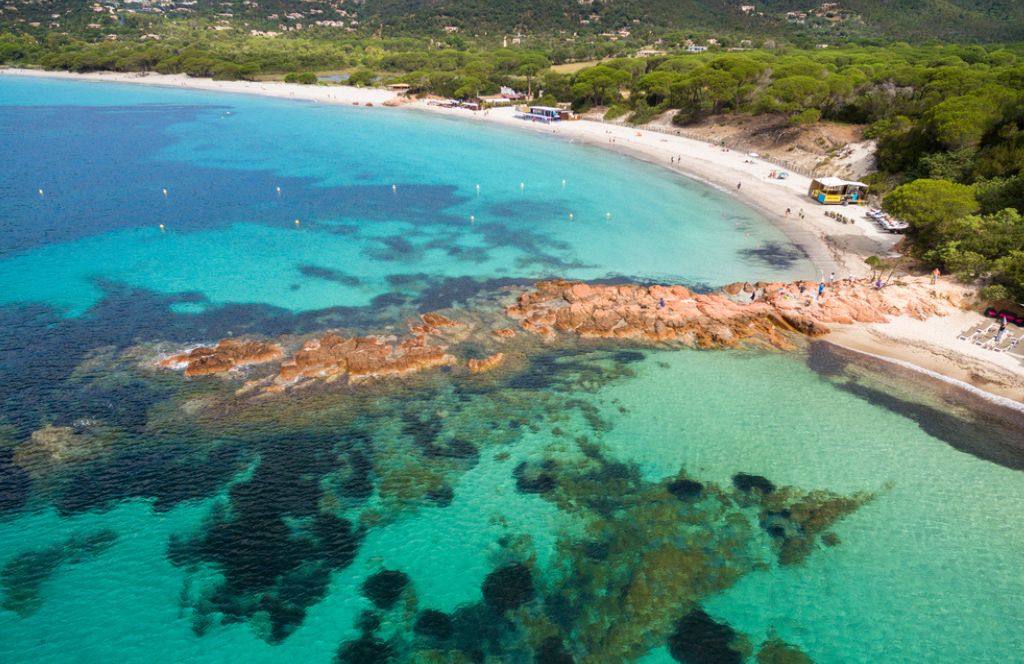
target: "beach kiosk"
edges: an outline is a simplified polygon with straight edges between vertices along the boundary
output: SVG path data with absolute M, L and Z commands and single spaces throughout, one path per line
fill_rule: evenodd
M 822 204 L 862 204 L 868 187 L 865 183 L 844 180 L 836 177 L 823 177 L 812 180 L 808 193 L 811 198 Z
M 529 114 L 549 120 L 561 120 L 561 109 L 553 107 L 533 105 L 529 107 Z

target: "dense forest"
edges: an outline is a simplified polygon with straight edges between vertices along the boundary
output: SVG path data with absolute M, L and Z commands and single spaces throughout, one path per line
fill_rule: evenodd
M 1024 4 L 1018 0 L 503 0 L 301 0 L 131 0 L 103 0 L 93 3 L 64 0 L 14 0 L 0 9 L 0 28 L 39 34 L 56 30 L 78 36 L 88 32 L 88 25 L 98 23 L 95 6 L 113 9 L 116 15 L 227 20 L 236 26 L 262 29 L 307 27 L 318 20 L 337 21 L 369 33 L 425 36 L 439 33 L 448 25 L 475 39 L 506 34 L 549 35 L 588 35 L 628 29 L 653 37 L 676 30 L 697 30 L 717 34 L 780 38 L 810 46 L 819 41 L 872 38 L 918 41 L 933 39 L 962 42 L 998 42 L 1024 39 Z
M 476 28 L 507 26 L 512 17 L 544 16 L 562 3 L 496 3 L 479 0 L 366 0 L 361 12 L 380 11 L 378 26 L 339 31 L 311 26 L 270 36 L 242 32 L 200 17 L 180 21 L 147 14 L 105 15 L 113 31 L 106 38 L 83 31 L 33 33 L 17 29 L 0 33 L 0 64 L 74 70 L 152 71 L 229 79 L 278 78 L 316 84 L 315 72 L 347 72 L 353 84 L 409 83 L 412 93 L 467 98 L 496 92 L 505 85 L 534 93 L 542 103 L 567 103 L 579 111 L 600 107 L 608 119 L 622 116 L 638 124 L 666 114 L 681 127 L 715 114 L 771 114 L 795 124 L 829 121 L 866 125 L 866 137 L 876 139 L 878 172 L 870 176 L 873 195 L 884 196 L 884 208 L 912 223 L 912 252 L 926 267 L 936 266 L 970 280 L 982 279 L 989 297 L 1024 297 L 1024 44 L 916 44 L 854 40 L 824 48 L 752 33 L 703 32 L 698 29 L 657 31 L 657 22 L 606 38 L 598 35 L 543 33 L 504 47 L 505 37 L 472 38 L 463 28 L 430 34 L 382 28 L 431 11 L 442 21 L 459 23 L 458 8 L 468 11 Z M 896 3 L 846 0 L 842 6 L 856 9 L 864 22 L 882 5 L 898 5 L 887 26 L 912 21 L 908 7 L 928 9 L 928 23 L 959 19 L 966 30 L 977 14 L 990 21 L 1012 18 L 1010 31 L 1024 27 L 1024 3 L 998 0 L 925 0 Z M 656 13 L 674 5 L 680 13 L 726 11 L 724 3 L 623 2 L 600 3 L 604 17 L 621 10 L 615 24 L 634 25 L 630 6 Z M 774 0 L 759 5 L 766 13 L 785 10 L 796 3 Z M 584 61 L 570 73 L 552 64 Z

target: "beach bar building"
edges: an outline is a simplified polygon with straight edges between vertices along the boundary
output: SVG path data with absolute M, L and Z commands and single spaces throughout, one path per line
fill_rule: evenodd
M 862 182 L 850 181 L 835 177 L 823 177 L 812 180 L 808 193 L 811 198 L 822 204 L 862 204 L 867 191 L 868 185 Z

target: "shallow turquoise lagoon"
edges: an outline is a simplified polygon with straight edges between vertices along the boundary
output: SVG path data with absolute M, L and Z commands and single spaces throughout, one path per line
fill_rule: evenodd
M 682 282 L 705 288 L 737 280 L 814 276 L 813 266 L 768 224 L 720 193 L 624 158 L 538 136 L 401 111 L 343 108 L 177 90 L 4 78 L 0 83 L 0 140 L 7 168 L 0 185 L 0 475 L 0 662 L 689 662 L 1009 662 L 1024 652 L 1024 427 L 1016 414 L 816 343 L 793 353 L 681 351 L 566 342 L 544 345 L 516 336 L 507 365 L 482 379 L 442 372 L 354 387 L 333 385 L 260 401 L 234 397 L 243 377 L 190 380 L 149 368 L 155 352 L 232 335 L 304 335 L 335 327 L 377 332 L 396 330 L 418 312 L 440 309 L 463 320 L 496 320 L 517 286 L 545 276 Z M 497 341 L 471 336 L 453 351 L 471 357 Z
M 338 306 L 365 306 L 381 295 L 420 293 L 425 286 L 409 287 L 411 276 L 426 275 L 434 287 L 455 279 L 528 279 L 554 275 L 590 279 L 617 278 L 682 281 L 698 286 L 715 286 L 739 279 L 815 276 L 813 266 L 782 235 L 726 196 L 649 166 L 598 150 L 507 129 L 488 129 L 421 113 L 340 107 L 153 88 L 8 79 L 0 87 L 4 152 L 14 157 L 2 191 L 5 202 L 0 278 L 13 286 L 0 295 L 0 302 L 47 302 L 73 316 L 86 311 L 112 282 L 164 294 L 191 292 L 204 303 L 261 303 L 295 312 Z

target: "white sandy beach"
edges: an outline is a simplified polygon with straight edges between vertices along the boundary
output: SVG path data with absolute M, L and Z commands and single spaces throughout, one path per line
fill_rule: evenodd
M 161 87 L 245 94 L 337 105 L 381 105 L 397 98 L 397 93 L 375 88 L 359 88 L 351 86 L 304 85 L 280 82 L 240 81 L 221 81 L 205 78 L 195 78 L 182 74 L 102 72 L 78 73 L 29 69 L 0 68 L 0 76 L 17 76 L 40 77 L 64 80 L 145 85 Z
M 482 112 L 443 108 L 420 101 L 404 104 L 397 94 L 386 90 L 329 85 L 313 86 L 275 82 L 219 81 L 174 75 L 102 72 L 83 74 L 17 69 L 0 69 L 0 76 L 33 76 L 67 80 L 133 84 L 256 95 L 328 104 L 369 106 L 398 105 L 472 121 L 501 124 L 615 151 L 668 168 L 731 193 L 758 210 L 805 251 L 821 274 L 806 277 L 812 281 L 834 271 L 838 277 L 867 275 L 870 271 L 863 259 L 870 255 L 888 255 L 900 238 L 880 231 L 859 208 L 833 208 L 856 222 L 844 225 L 825 216 L 826 209 L 807 198 L 810 179 L 792 172 L 786 180 L 771 179 L 767 175 L 778 167 L 760 159 L 681 136 L 583 120 L 548 125 L 516 119 L 513 107 Z M 1024 361 L 958 340 L 957 334 L 983 319 L 979 311 L 919 321 L 901 317 L 887 324 L 841 326 L 826 338 L 831 342 L 855 350 L 911 364 L 1019 402 L 1024 402 Z M 806 218 L 798 218 L 802 208 Z

